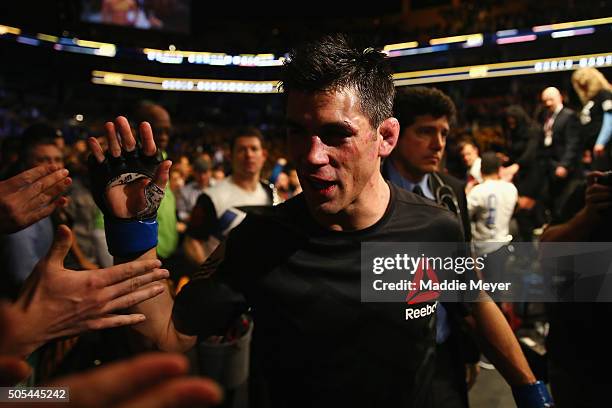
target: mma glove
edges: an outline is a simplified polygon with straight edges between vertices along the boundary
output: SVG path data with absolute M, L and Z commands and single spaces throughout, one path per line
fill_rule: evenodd
M 165 192 L 153 181 L 157 167 L 162 161 L 161 154 L 158 150 L 154 156 L 146 156 L 139 145 L 132 152 L 123 151 L 120 157 L 113 157 L 110 152 L 106 152 L 104 161 L 99 163 L 93 155 L 89 155 L 88 164 L 91 181 L 92 194 L 94 199 L 104 216 L 106 236 L 109 252 L 116 257 L 131 259 L 135 258 L 157 245 L 158 225 L 156 220 L 157 212 Z M 108 190 L 114 187 L 135 182 L 142 179 L 146 179 L 150 181 L 144 188 L 144 195 L 145 207 L 140 210 L 131 218 L 119 218 L 114 214 L 109 205 L 107 197 Z

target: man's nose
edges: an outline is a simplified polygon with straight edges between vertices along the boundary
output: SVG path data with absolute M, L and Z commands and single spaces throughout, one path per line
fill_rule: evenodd
M 441 132 L 437 132 L 431 139 L 431 147 L 436 150 L 441 150 L 444 145 L 444 137 Z
M 325 145 L 318 136 L 310 136 L 306 153 L 306 160 L 309 164 L 316 165 L 322 165 L 327 164 L 328 160 L 327 151 L 326 153 Z

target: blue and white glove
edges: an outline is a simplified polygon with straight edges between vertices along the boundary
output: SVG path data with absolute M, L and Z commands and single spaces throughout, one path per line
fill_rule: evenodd
M 134 258 L 138 256 L 157 245 L 158 229 L 156 218 L 157 212 L 164 195 L 164 190 L 153 181 L 158 167 L 162 161 L 161 155 L 158 151 L 148 156 L 140 146 L 136 145 L 131 151 L 127 151 L 123 148 L 117 157 L 113 156 L 110 150 L 101 158 L 102 153 L 93 149 L 88 161 L 93 198 L 104 215 L 106 235 L 109 252 L 114 256 L 122 258 Z M 110 189 L 131 183 L 138 183 L 145 186 L 132 192 L 136 197 L 121 197 L 126 201 L 125 206 L 129 206 L 131 201 L 138 202 L 137 208 L 132 211 L 129 217 L 119 217 L 114 213 L 108 200 Z M 115 139 L 115 151 L 118 152 L 118 143 Z M 135 142 L 130 132 L 131 142 Z M 110 137 L 116 137 L 113 133 Z

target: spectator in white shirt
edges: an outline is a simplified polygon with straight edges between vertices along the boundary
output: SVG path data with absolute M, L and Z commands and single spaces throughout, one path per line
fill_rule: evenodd
M 511 183 L 503 180 L 499 177 L 500 160 L 494 152 L 487 152 L 482 155 L 481 161 L 482 183 L 475 186 L 467 196 L 468 206 L 472 229 L 472 234 L 475 250 L 477 255 L 487 254 L 489 267 L 485 272 L 485 278 L 492 278 L 502 272 L 501 268 L 506 258 L 506 244 L 511 241 L 512 237 L 509 233 L 510 221 L 513 215 L 518 196 L 517 188 Z M 492 260 L 499 257 L 499 264 Z

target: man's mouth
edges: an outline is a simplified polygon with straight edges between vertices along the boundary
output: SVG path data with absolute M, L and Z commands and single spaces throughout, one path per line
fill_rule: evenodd
M 337 185 L 335 181 L 330 180 L 326 180 L 315 178 L 308 178 L 308 181 L 314 191 L 320 194 L 325 195 L 330 194 Z

